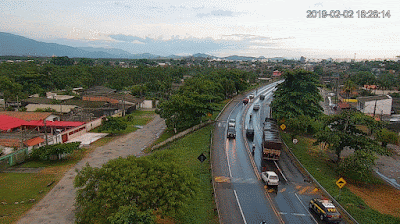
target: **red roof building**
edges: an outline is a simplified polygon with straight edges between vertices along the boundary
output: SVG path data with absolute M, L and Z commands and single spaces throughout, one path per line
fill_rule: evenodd
M 279 77 L 283 74 L 278 70 L 275 70 L 272 75 L 274 77 Z
M 37 138 L 33 138 L 26 141 L 23 143 L 27 146 L 35 146 L 40 144 L 44 142 L 45 141 L 44 139 L 40 137 L 35 137 Z
M 9 131 L 16 128 L 21 127 L 26 121 L 13 117 L 6 115 L 0 115 L 0 130 L 3 131 Z
M 64 128 L 68 128 L 77 127 L 82 125 L 86 123 L 85 122 L 81 122 L 63 121 L 46 121 L 46 127 Z M 40 120 L 38 121 L 32 121 L 26 122 L 22 125 L 27 126 L 40 127 L 44 127 L 44 121 Z

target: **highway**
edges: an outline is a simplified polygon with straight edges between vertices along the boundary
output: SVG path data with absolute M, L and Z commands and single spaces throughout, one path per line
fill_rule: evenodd
M 311 198 L 320 197 L 318 192 L 311 183 L 306 182 L 300 171 L 293 165 L 289 156 L 283 151 L 279 161 L 266 164 L 269 170 L 273 170 L 279 175 L 280 183 L 277 188 L 267 188 L 260 178 L 261 168 L 261 155 L 263 122 L 269 115 L 269 105 L 272 100 L 273 92 L 277 83 L 272 83 L 252 92 L 255 97 L 246 105 L 242 103 L 242 98 L 238 97 L 229 104 L 216 123 L 213 139 L 212 162 L 212 170 L 215 183 L 215 195 L 221 223 L 235 223 L 258 224 L 264 221 L 268 223 L 318 223 L 316 216 L 309 213 L 308 203 Z M 236 139 L 230 139 L 226 138 L 227 121 L 232 118 L 236 120 Z M 252 121 L 255 132 L 253 140 L 245 138 L 245 128 Z M 256 147 L 254 157 L 251 152 L 251 147 L 254 143 Z M 253 110 L 254 104 L 260 104 L 260 110 Z M 261 94 L 266 95 L 264 100 L 258 99 Z M 252 118 L 250 121 L 250 113 Z

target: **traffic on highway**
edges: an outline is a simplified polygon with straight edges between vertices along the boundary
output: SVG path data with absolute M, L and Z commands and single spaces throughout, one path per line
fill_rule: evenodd
M 219 117 L 213 136 L 212 169 L 214 179 L 215 197 L 221 223 L 241 223 L 252 224 L 265 222 L 270 223 L 325 223 L 327 219 L 320 220 L 321 215 L 314 212 L 309 207 L 309 202 L 315 198 L 322 198 L 320 192 L 303 175 L 293 163 L 285 151 L 281 149 L 283 145 L 279 136 L 279 128 L 270 117 L 270 104 L 273 98 L 273 94 L 279 82 L 275 82 L 248 93 L 244 98 L 234 100 Z M 235 138 L 228 137 L 234 132 Z

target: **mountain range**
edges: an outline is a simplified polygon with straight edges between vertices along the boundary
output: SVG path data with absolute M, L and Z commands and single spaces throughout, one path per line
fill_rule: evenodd
M 126 51 L 120 49 L 110 48 L 77 47 L 72 47 L 70 46 L 52 43 L 47 43 L 38 41 L 21 36 L 3 32 L 0 32 L 0 56 L 27 56 L 40 57 L 63 56 L 67 56 L 71 58 L 114 58 L 137 59 L 173 58 L 176 59 L 188 57 L 201 58 L 223 59 L 230 60 L 241 60 L 246 61 L 256 59 L 266 59 L 263 57 L 253 57 L 239 56 L 235 55 L 221 58 L 214 56 L 200 53 L 189 56 L 182 56 L 172 55 L 165 57 L 148 53 L 138 54 L 132 54 Z

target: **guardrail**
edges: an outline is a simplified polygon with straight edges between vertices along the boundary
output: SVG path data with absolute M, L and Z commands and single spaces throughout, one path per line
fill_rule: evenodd
M 296 161 L 297 165 L 299 165 L 303 170 L 309 178 L 311 178 L 314 183 L 318 185 L 318 186 L 332 201 L 336 206 L 340 208 L 340 210 L 344 212 L 349 219 L 353 222 L 357 224 L 359 224 L 355 218 L 350 215 L 351 214 L 347 212 L 345 208 L 341 206 L 339 202 L 325 190 L 325 189 L 307 170 L 301 163 L 293 153 L 286 143 L 286 142 L 283 141 L 283 142 L 286 147 L 284 147 L 285 151 L 288 152 L 289 156 Z

